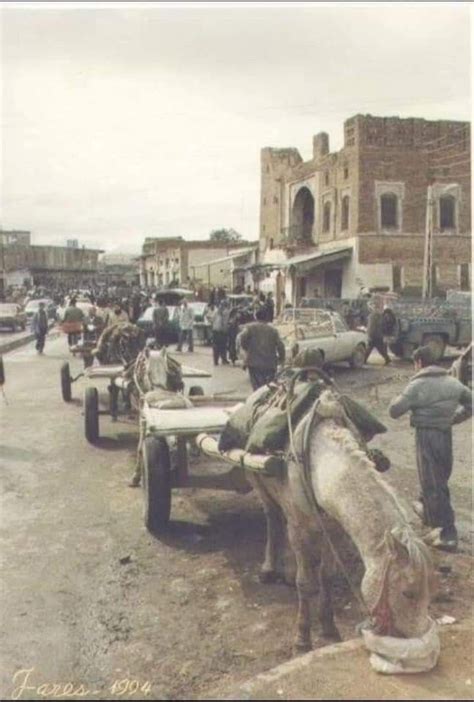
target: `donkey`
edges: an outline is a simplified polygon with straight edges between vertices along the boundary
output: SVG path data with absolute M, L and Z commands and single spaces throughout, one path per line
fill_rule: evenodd
M 342 528 L 358 549 L 365 568 L 361 589 L 363 603 L 378 634 L 410 638 L 422 636 L 430 628 L 431 622 L 428 613 L 432 580 L 432 568 L 427 547 L 414 533 L 395 493 L 377 472 L 373 463 L 362 450 L 352 430 L 342 424 L 337 412 L 338 402 L 332 390 L 325 390 L 319 401 L 319 423 L 314 422 L 314 415 L 308 414 L 300 421 L 293 438 L 297 456 L 306 453 L 306 469 L 288 452 L 287 473 L 279 478 L 248 473 L 248 479 L 256 490 L 263 504 L 267 525 L 267 542 L 261 578 L 264 583 L 278 578 L 281 558 L 289 544 L 296 567 L 296 584 L 298 596 L 298 609 L 294 647 L 296 653 L 311 650 L 310 604 L 312 595 L 319 589 L 319 615 L 323 637 L 340 641 L 340 634 L 335 624 L 331 598 L 331 583 L 335 554 L 328 535 L 334 534 L 335 527 Z

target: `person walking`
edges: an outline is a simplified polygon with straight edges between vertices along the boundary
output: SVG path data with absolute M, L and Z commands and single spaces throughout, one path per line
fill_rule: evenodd
M 388 355 L 386 345 L 384 341 L 383 324 L 383 318 L 382 313 L 377 307 L 373 307 L 369 315 L 367 325 L 368 345 L 365 358 L 365 362 L 367 363 L 368 359 L 374 348 L 381 354 L 387 366 L 391 361 Z
M 189 305 L 186 299 L 184 299 L 181 305 L 178 313 L 179 333 L 179 338 L 177 351 L 181 352 L 183 347 L 183 343 L 187 340 L 189 352 L 193 352 L 193 337 L 194 317 L 194 313 L 192 309 Z
M 242 320 L 242 311 L 240 306 L 232 308 L 229 315 L 228 334 L 228 351 L 230 360 L 234 366 L 238 358 L 237 346 L 236 342 L 239 331 L 239 326 Z
M 275 306 L 272 294 L 270 291 L 267 295 L 266 302 L 265 300 L 264 306 L 266 310 L 266 317 L 268 322 L 272 323 L 274 319 L 275 310 Z
M 249 375 L 253 390 L 257 390 L 260 387 L 272 381 L 275 377 L 278 363 L 283 364 L 285 359 L 285 347 L 277 329 L 266 322 L 266 311 L 262 307 L 255 312 L 257 321 L 247 325 L 237 338 L 237 345 L 244 351 L 245 357 L 244 367 L 248 368 Z
M 155 340 L 157 348 L 167 347 L 167 339 L 169 320 L 169 312 L 164 299 L 156 297 L 155 300 L 155 304 L 152 317 Z
M 63 322 L 67 325 L 71 324 L 74 327 L 80 328 L 78 327 L 84 323 L 84 314 L 82 310 L 76 306 L 76 298 L 73 296 L 70 300 L 69 305 L 66 309 L 64 316 Z M 71 332 L 68 332 L 68 342 L 69 348 L 78 342 L 77 341 L 80 335 L 80 331 L 75 331 Z
M 229 362 L 227 358 L 227 346 L 229 326 L 229 318 L 230 314 L 226 300 L 222 300 L 219 305 L 213 317 L 212 326 L 212 341 L 214 365 L 217 366 L 220 358 L 222 360 L 222 364 L 227 365 Z
M 45 338 L 48 332 L 48 319 L 44 302 L 40 302 L 38 310 L 35 313 L 32 320 L 32 332 L 34 333 L 36 340 L 35 347 L 39 355 L 43 354 L 45 343 Z
M 435 365 L 433 350 L 428 346 L 423 346 L 414 351 L 413 357 L 416 373 L 400 396 L 393 399 L 389 407 L 390 416 L 395 420 L 410 410 L 411 414 L 411 425 L 416 429 L 416 454 L 418 474 L 421 488 L 420 501 L 414 503 L 414 509 L 422 518 L 425 524 L 434 528 L 440 528 L 440 532 L 433 545 L 442 550 L 453 551 L 457 549 L 457 531 L 455 525 L 455 515 L 451 505 L 448 483 L 453 468 L 452 426 L 469 418 L 472 414 L 472 394 L 470 390 L 442 368 Z

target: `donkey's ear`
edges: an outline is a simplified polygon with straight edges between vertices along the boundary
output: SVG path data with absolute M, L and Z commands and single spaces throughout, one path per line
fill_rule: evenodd
M 398 559 L 405 561 L 409 561 L 409 553 L 407 548 L 400 539 L 396 529 L 391 530 L 393 531 L 387 531 L 385 534 L 385 542 L 388 548 L 390 553 Z

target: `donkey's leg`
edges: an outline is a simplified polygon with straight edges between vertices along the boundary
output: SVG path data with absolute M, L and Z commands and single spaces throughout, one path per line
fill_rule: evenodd
M 311 636 L 311 599 L 315 592 L 317 585 L 315 578 L 315 569 L 317 562 L 314 548 L 304 531 L 302 525 L 294 525 L 288 524 L 288 536 L 296 558 L 296 584 L 298 596 L 298 610 L 296 626 L 296 632 L 293 646 L 295 654 L 306 652 L 312 649 Z
M 335 641 L 342 641 L 341 636 L 334 622 L 334 616 L 332 602 L 332 594 L 331 594 L 333 575 L 334 575 L 332 559 L 328 554 L 323 552 L 319 573 L 319 583 L 320 587 L 319 598 L 319 617 L 322 628 L 322 633 L 323 637 Z
M 279 576 L 278 571 L 278 559 L 282 537 L 282 515 L 279 507 L 269 499 L 265 499 L 263 502 L 266 521 L 266 537 L 265 558 L 261 568 L 260 579 L 262 583 L 275 583 Z

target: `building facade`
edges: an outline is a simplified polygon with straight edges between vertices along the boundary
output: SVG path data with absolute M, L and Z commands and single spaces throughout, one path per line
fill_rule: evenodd
M 29 287 L 33 285 L 41 285 L 49 288 L 64 287 L 79 287 L 89 285 L 96 281 L 99 255 L 103 251 L 94 249 L 53 246 L 25 245 L 15 243 L 7 245 L 0 244 L 0 259 L 2 270 L 1 284 L 3 289 L 17 285 L 25 285 Z
M 205 279 L 205 264 L 227 256 L 233 252 L 249 246 L 248 242 L 224 243 L 209 240 L 199 241 L 187 241 L 180 237 L 161 237 L 159 238 L 147 238 L 143 244 L 142 253 L 138 260 L 139 264 L 140 284 L 145 287 L 162 287 L 172 284 L 185 285 L 192 281 L 208 285 L 209 281 Z
M 344 123 L 344 147 L 337 152 L 330 152 L 328 135 L 322 132 L 313 138 L 313 158 L 305 163 L 295 148 L 281 149 L 263 148 L 261 155 L 260 249 L 265 274 L 260 287 L 272 290 L 294 303 L 306 296 L 354 297 L 363 289 L 383 288 L 404 294 L 420 294 L 423 283 L 423 270 L 428 194 L 433 193 L 429 204 L 433 214 L 433 265 L 431 273 L 434 291 L 441 293 L 450 288 L 471 289 L 470 123 L 356 115 Z

